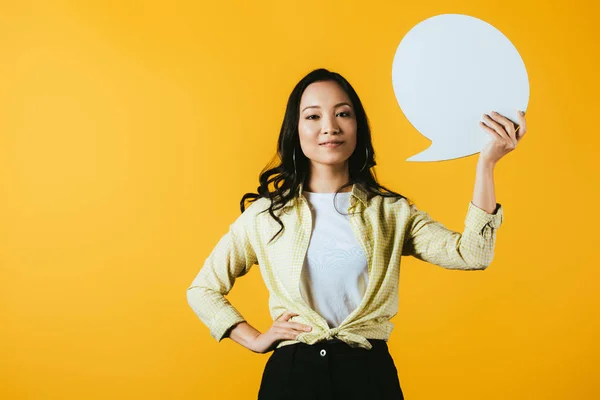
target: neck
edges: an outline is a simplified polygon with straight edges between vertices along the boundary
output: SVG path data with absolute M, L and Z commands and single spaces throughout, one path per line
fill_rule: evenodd
M 346 163 L 339 167 L 333 167 L 329 165 L 315 164 L 313 163 L 307 182 L 305 189 L 306 191 L 316 193 L 334 193 L 343 185 L 349 183 L 349 175 L 348 168 Z M 341 191 L 344 192 L 349 192 L 352 190 L 352 186 L 348 186 Z

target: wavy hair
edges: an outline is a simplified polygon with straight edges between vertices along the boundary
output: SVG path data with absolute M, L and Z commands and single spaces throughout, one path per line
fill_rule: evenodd
M 338 73 L 321 68 L 309 73 L 296 84 L 289 97 L 278 140 L 278 147 L 277 156 L 261 171 L 257 193 L 245 193 L 240 202 L 240 207 L 242 214 L 246 207 L 246 199 L 251 203 L 262 197 L 269 198 L 271 202 L 269 208 L 260 212 L 269 211 L 270 215 L 278 222 L 281 228 L 271 239 L 269 243 L 284 229 L 284 225 L 274 212 L 284 207 L 295 195 L 300 183 L 306 179 L 309 171 L 309 160 L 303 153 L 300 146 L 298 127 L 300 114 L 300 102 L 304 91 L 310 84 L 320 81 L 333 81 L 338 83 L 348 95 L 353 106 L 357 124 L 357 132 L 356 147 L 349 160 L 349 182 L 341 186 L 335 193 L 335 196 L 343 189 L 356 183 L 361 185 L 367 193 L 369 198 L 376 195 L 387 197 L 398 197 L 408 199 L 404 196 L 388 189 L 377 182 L 376 174 L 370 170 L 376 165 L 369 124 L 367 116 L 359 97 L 349 82 Z M 271 183 L 274 190 L 268 189 Z M 272 167 L 276 162 L 280 163 Z

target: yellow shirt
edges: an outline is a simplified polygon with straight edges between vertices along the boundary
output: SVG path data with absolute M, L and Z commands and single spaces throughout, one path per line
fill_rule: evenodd
M 373 348 L 366 339 L 388 339 L 394 326 L 389 320 L 398 312 L 398 287 L 401 257 L 409 255 L 447 269 L 483 270 L 493 261 L 496 232 L 503 220 L 503 207 L 497 202 L 494 214 L 490 214 L 469 202 L 462 233 L 450 230 L 403 198 L 367 197 L 367 192 L 358 184 L 353 185 L 348 209 L 350 225 L 368 261 L 369 280 L 365 294 L 360 305 L 336 328 L 330 328 L 326 320 L 306 304 L 300 293 L 300 275 L 310 240 L 313 224 L 311 211 L 302 193 L 303 187 L 301 183 L 295 196 L 277 213 L 285 228 L 271 243 L 266 244 L 281 227 L 267 212 L 258 213 L 269 207 L 270 199 L 258 198 L 230 225 L 229 230 L 219 241 L 186 291 L 188 303 L 199 318 L 209 329 L 212 337 L 221 342 L 231 327 L 245 319 L 224 296 L 230 292 L 236 278 L 245 275 L 254 264 L 258 264 L 269 295 L 270 316 L 275 320 L 288 310 L 298 314 L 289 320 L 312 326 L 312 331 L 300 333 L 296 340 L 281 340 L 277 347 L 301 342 L 311 344 L 326 339 L 336 338 L 354 347 Z

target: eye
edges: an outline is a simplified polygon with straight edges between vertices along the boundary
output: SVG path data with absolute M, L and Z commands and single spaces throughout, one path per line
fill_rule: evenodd
M 317 115 L 310 115 L 305 118 L 309 120 L 310 120 L 314 119 L 310 117 L 315 117 L 319 118 L 318 117 Z M 337 114 L 340 115 L 344 114 L 346 116 L 350 116 L 350 113 L 346 112 L 342 112 Z

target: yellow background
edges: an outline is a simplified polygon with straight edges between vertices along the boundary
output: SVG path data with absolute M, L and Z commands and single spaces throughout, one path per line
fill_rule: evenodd
M 0 399 L 255 399 L 267 354 L 255 354 L 229 339 L 217 344 L 186 303 L 185 291 L 213 247 L 239 213 L 240 196 L 257 188 L 259 171 L 273 158 L 286 100 L 295 83 L 313 68 L 324 67 L 345 75 L 361 96 L 371 121 L 379 182 L 412 199 L 448 227 L 460 231 L 472 193 L 477 155 L 442 163 L 408 163 L 403 160 L 430 145 L 405 119 L 392 92 L 391 65 L 398 42 L 417 23 L 439 13 L 460 13 L 478 17 L 497 27 L 516 45 L 527 67 L 532 89 L 527 116 L 529 131 L 517 149 L 499 162 L 495 175 L 497 200 L 505 207 L 505 221 L 498 233 L 495 261 L 485 272 L 450 271 L 405 257 L 400 280 L 400 311 L 389 343 L 406 399 L 599 399 L 599 306 L 598 181 L 599 149 L 598 8 L 593 1 L 505 2 L 456 1 L 387 1 L 154 2 L 129 0 L 118 2 L 1 2 L 0 21 Z M 256 329 L 264 331 L 270 326 L 266 291 L 257 266 L 235 286 L 229 298 Z

